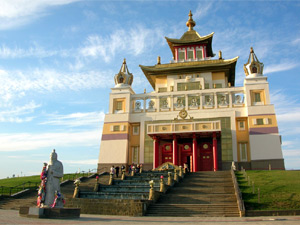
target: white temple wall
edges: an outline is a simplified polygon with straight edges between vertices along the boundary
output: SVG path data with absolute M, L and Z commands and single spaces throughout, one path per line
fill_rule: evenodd
M 250 135 L 249 139 L 250 141 L 251 155 L 251 160 L 275 159 L 282 159 L 283 157 L 281 148 L 280 137 L 278 134 L 265 134 L 261 135 Z
M 99 163 L 114 163 L 127 164 L 128 152 L 128 141 L 127 139 L 125 140 L 108 140 L 104 141 L 104 140 L 101 141 L 99 159 Z

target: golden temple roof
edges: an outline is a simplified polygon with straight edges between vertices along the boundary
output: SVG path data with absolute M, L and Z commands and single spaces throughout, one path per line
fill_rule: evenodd
M 150 83 L 155 90 L 155 76 L 166 75 L 186 74 L 188 73 L 211 72 L 224 71 L 228 78 L 228 82 L 231 82 L 232 86 L 234 86 L 235 76 L 235 67 L 238 57 L 234 57 L 236 58 L 226 60 L 222 59 L 210 60 L 195 61 L 187 62 L 176 63 L 164 64 L 157 64 L 154 66 L 147 66 L 139 65 L 142 70 Z
M 211 34 L 201 37 L 199 33 L 197 31 L 193 30 L 193 28 L 196 24 L 192 17 L 191 10 L 189 14 L 189 19 L 186 24 L 189 27 L 188 31 L 185 32 L 180 39 L 174 39 L 166 37 L 165 37 L 171 50 L 174 57 L 175 57 L 175 51 L 174 47 L 177 46 L 188 45 L 199 44 L 203 44 L 203 43 L 207 44 L 207 56 L 212 57 L 214 56 L 212 49 L 212 40 L 214 32 L 211 33 Z

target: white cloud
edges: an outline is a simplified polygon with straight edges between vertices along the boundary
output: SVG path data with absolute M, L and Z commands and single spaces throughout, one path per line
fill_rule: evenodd
M 86 72 L 68 73 L 60 72 L 53 70 L 44 70 L 36 69 L 34 70 L 25 72 L 17 71 L 12 71 L 0 70 L 0 86 L 2 87 L 0 90 L 0 99 L 7 102 L 11 100 L 16 97 L 24 96 L 28 92 L 38 92 L 43 93 L 50 92 L 56 90 L 79 90 L 95 88 L 104 87 L 108 85 L 113 86 L 113 79 L 106 74 L 115 74 L 111 71 L 101 72 L 90 71 Z
M 292 146 L 296 144 L 295 141 L 283 141 L 282 144 L 283 148 L 284 147 Z
M 198 6 L 196 10 L 193 14 L 193 19 L 196 20 L 197 20 L 204 17 L 209 13 L 211 13 L 213 4 L 213 1 L 207 1 L 203 2 L 203 0 Z
M 283 150 L 283 153 L 284 157 L 296 157 L 294 156 L 300 157 L 300 149 L 296 149 L 298 150 Z
M 298 63 L 290 62 L 285 62 L 281 63 L 272 65 L 268 65 L 264 70 L 264 74 L 268 74 L 277 72 L 290 70 L 295 68 L 299 66 L 299 64 Z
M 300 44 L 300 38 L 298 38 L 296 39 L 291 42 L 293 45 L 297 45 Z
M 69 4 L 79 0 L 0 0 L 0 30 L 9 29 L 27 24 L 36 19 L 46 14 L 46 9 L 50 7 Z
M 105 62 L 109 62 L 114 57 L 117 52 L 124 51 L 128 51 L 128 54 L 132 54 L 136 56 L 141 54 L 153 47 L 161 41 L 159 40 L 163 40 L 162 30 L 158 28 L 154 29 L 149 29 L 141 26 L 137 26 L 128 30 L 121 29 L 116 30 L 108 36 L 104 37 L 96 35 L 92 35 L 88 37 L 86 41 L 85 46 L 79 49 L 80 54 L 84 57 L 91 57 L 95 58 L 102 57 Z
M 297 96 L 296 98 L 291 98 L 285 94 L 288 91 L 284 90 L 277 90 L 275 91 L 270 93 L 271 103 L 275 105 L 276 113 L 278 122 L 283 123 L 281 124 L 286 125 L 289 127 L 291 126 L 290 122 L 294 124 L 297 128 L 298 124 L 297 122 L 300 122 L 300 104 L 297 100 Z M 289 123 L 288 125 L 285 123 Z
M 13 122 L 17 123 L 28 122 L 32 120 L 34 118 L 31 116 L 25 116 L 32 113 L 33 113 L 35 109 L 40 107 L 41 105 L 36 104 L 34 101 L 31 101 L 31 102 L 27 104 L 22 106 L 6 107 L 4 107 L 9 109 L 4 110 L 0 108 L 0 122 Z
M 47 148 L 52 149 L 57 147 L 55 146 L 64 147 L 80 146 L 93 147 L 98 147 L 101 135 L 101 131 L 98 129 L 91 130 L 78 132 L 66 131 L 68 132 L 43 133 L 39 133 L 35 134 L 31 133 L 21 133 L 13 134 L 7 133 L 9 134 L 2 133 L 0 136 L 0 152 L 24 151 L 37 150 L 43 148 Z
M 300 107 L 295 107 L 297 108 L 293 108 L 290 112 L 287 108 L 286 110 L 287 111 L 277 115 L 277 119 L 281 122 L 291 122 L 295 123 L 296 122 L 300 122 Z
M 105 116 L 104 112 L 91 112 L 83 113 L 77 112 L 79 113 L 74 113 L 66 115 L 61 115 L 55 114 L 49 115 L 46 121 L 41 123 L 41 124 L 46 125 L 50 125 L 65 126 L 69 127 L 88 126 L 94 126 L 99 127 L 99 122 L 103 121 Z
M 31 57 L 44 58 L 58 55 L 64 57 L 73 55 L 69 52 L 71 52 L 71 50 L 47 50 L 42 47 L 37 45 L 38 44 L 34 44 L 34 46 L 27 49 L 16 47 L 11 48 L 3 44 L 0 48 L 0 58 L 5 58 L 3 59 L 12 58 L 12 59 L 19 58 Z

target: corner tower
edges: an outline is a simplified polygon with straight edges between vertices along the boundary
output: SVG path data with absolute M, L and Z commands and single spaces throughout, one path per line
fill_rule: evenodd
M 110 98 L 109 105 L 109 112 L 105 116 L 103 127 L 99 158 L 98 163 L 98 172 L 100 167 L 104 171 L 109 171 L 109 168 L 113 165 L 119 165 L 119 166 L 128 164 L 128 157 L 129 137 L 130 125 L 129 121 L 130 113 L 130 106 L 131 96 L 135 94 L 131 87 L 133 80 L 133 75 L 129 71 L 127 65 L 125 58 L 119 71 L 114 77 L 115 87 L 111 88 Z

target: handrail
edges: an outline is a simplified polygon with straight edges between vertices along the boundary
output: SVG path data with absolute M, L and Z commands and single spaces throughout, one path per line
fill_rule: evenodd
M 233 167 L 231 167 L 231 174 L 234 187 L 235 193 L 237 200 L 240 216 L 240 217 L 244 217 L 245 215 L 245 210 L 244 201 L 242 199 L 242 195 L 238 184 L 237 181 Z
M 28 181 L 23 183 L 12 187 L 4 186 L 0 186 L 0 195 L 6 195 L 11 196 L 13 194 L 26 189 L 31 189 L 38 188 L 40 182 L 34 182 Z M 32 184 L 34 185 L 31 185 Z
M 0 196 L 11 196 L 16 193 L 23 190 L 28 189 L 33 189 L 38 188 L 41 182 L 40 181 L 38 182 L 27 181 L 27 182 L 22 183 L 15 186 L 0 186 Z M 65 174 L 69 180 L 73 180 L 77 178 L 79 174 L 82 174 L 82 176 L 89 176 L 87 175 L 94 173 L 92 172 L 97 170 L 95 169 L 91 169 L 93 170 L 85 171 L 81 171 L 80 173 L 70 174 Z

